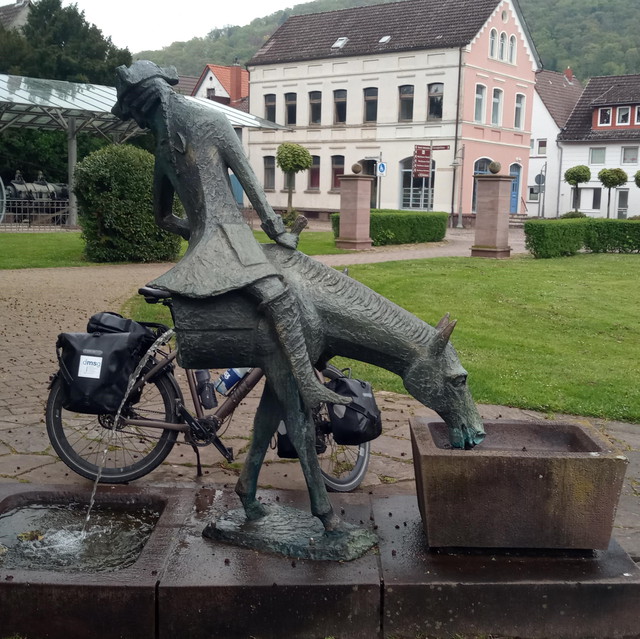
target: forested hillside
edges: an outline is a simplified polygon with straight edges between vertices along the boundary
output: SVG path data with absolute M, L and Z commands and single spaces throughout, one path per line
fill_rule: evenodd
M 570 65 L 581 80 L 597 75 L 640 73 L 640 12 L 632 10 L 632 4 L 625 0 L 520 0 L 520 4 L 545 68 L 560 71 Z M 136 59 L 150 59 L 162 65 L 174 64 L 182 75 L 199 75 L 207 63 L 232 64 L 236 58 L 242 63 L 248 61 L 256 51 L 289 16 L 380 3 L 381 0 L 316 0 L 254 20 L 246 26 L 232 26 L 212 30 L 205 38 L 195 38 L 187 42 L 175 43 L 159 51 L 145 51 L 134 54 Z

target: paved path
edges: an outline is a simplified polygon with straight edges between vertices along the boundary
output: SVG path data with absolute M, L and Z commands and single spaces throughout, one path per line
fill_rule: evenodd
M 46 437 L 43 417 L 49 376 L 56 370 L 54 343 L 59 332 L 84 331 L 87 319 L 97 311 L 118 309 L 139 287 L 167 270 L 168 264 L 150 264 L 0 271 L 0 482 L 28 482 L 44 484 L 82 484 L 86 482 L 69 471 L 55 456 Z M 377 396 L 383 413 L 384 433 L 374 444 L 368 475 L 361 489 L 383 494 L 415 491 L 407 420 L 413 415 L 434 415 L 411 398 L 381 391 Z M 569 418 L 598 429 L 610 437 L 623 449 L 631 461 L 617 519 L 616 536 L 634 557 L 640 558 L 640 426 L 574 417 Z M 426 245 L 396 247 L 321 258 L 323 262 L 334 265 L 449 256 L 469 256 L 473 231 L 450 229 L 445 241 Z M 138 482 L 166 485 L 203 482 L 196 480 L 191 449 L 177 446 L 163 466 Z M 261 474 L 262 486 L 304 488 L 303 479 L 297 463 L 280 460 L 272 453 Z M 246 446 L 257 396 L 255 392 L 238 410 L 225 440 L 238 451 Z M 211 447 L 202 451 L 207 471 L 203 483 L 234 484 L 237 470 L 223 465 L 217 452 Z M 496 406 L 479 406 L 484 419 L 545 419 L 541 414 Z M 523 231 L 513 231 L 509 239 L 514 253 L 525 253 Z

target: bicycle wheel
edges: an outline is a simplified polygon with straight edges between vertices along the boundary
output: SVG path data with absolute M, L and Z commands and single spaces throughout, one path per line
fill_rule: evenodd
M 370 457 L 370 442 L 357 445 L 338 445 L 333 438 L 330 428 L 330 423 L 326 405 L 322 405 L 314 414 L 314 419 L 316 426 L 317 450 L 326 449 L 322 452 L 318 452 L 318 460 L 326 488 L 335 492 L 350 492 L 359 486 L 365 477 Z M 335 366 L 329 364 L 322 372 L 323 376 L 328 380 L 346 376 Z
M 100 482 L 117 484 L 126 483 L 144 476 L 154 469 L 167 457 L 177 438 L 178 432 L 173 430 L 122 425 L 114 428 L 114 414 L 96 415 L 81 414 L 65 410 L 62 406 L 63 383 L 59 375 L 53 382 L 47 403 L 45 416 L 47 432 L 52 445 L 62 461 L 75 472 L 84 477 L 95 481 L 101 467 Z M 152 419 L 174 423 L 179 423 L 176 410 L 176 400 L 181 394 L 171 375 L 161 374 L 144 386 L 140 392 L 134 394 L 134 400 L 124 405 L 123 414 L 136 419 Z

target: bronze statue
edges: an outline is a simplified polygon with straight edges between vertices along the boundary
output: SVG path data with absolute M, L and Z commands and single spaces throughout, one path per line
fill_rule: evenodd
M 225 116 L 176 94 L 168 86 L 178 80 L 174 71 L 160 68 L 150 62 L 136 62 L 129 68 L 118 68 L 118 102 L 113 112 L 124 118 L 134 117 L 140 126 L 151 128 L 156 135 L 155 211 L 158 224 L 189 239 L 189 250 L 177 265 L 152 283 L 173 293 L 176 331 L 183 364 L 193 368 L 219 368 L 233 366 L 258 366 L 265 371 L 266 385 L 256 414 L 251 447 L 236 487 L 248 520 L 259 520 L 269 511 L 256 497 L 258 476 L 270 441 L 282 420 L 299 457 L 309 491 L 312 513 L 321 520 L 329 539 L 356 537 L 362 532 L 346 525 L 334 512 L 323 483 L 316 454 L 311 408 L 320 401 L 345 401 L 339 396 L 333 396 L 313 376 L 311 363 L 320 368 L 334 355 L 342 355 L 381 366 L 401 376 L 409 393 L 439 413 L 448 425 L 452 446 L 469 449 L 484 440 L 483 426 L 467 385 L 467 375 L 448 339 L 455 325 L 447 316 L 434 328 L 356 281 L 296 251 L 297 237 L 286 232 L 280 218 L 272 211 Z M 275 244 L 259 245 L 239 213 L 229 185 L 228 168 L 234 171 L 263 222 L 262 226 Z M 175 217 L 170 210 L 175 191 L 187 211 L 187 221 Z M 376 538 L 366 536 L 360 547 L 371 547 Z
M 122 66 L 117 69 L 117 85 L 118 101 L 112 112 L 122 119 L 134 118 L 140 128 L 150 128 L 156 137 L 156 159 L 153 190 L 155 215 L 158 225 L 187 239 L 189 246 L 183 260 L 151 284 L 188 297 L 207 298 L 243 288 L 270 319 L 305 402 L 312 409 L 322 402 L 346 403 L 350 401 L 323 387 L 313 371 L 300 325 L 298 302 L 290 294 L 281 277 L 265 257 L 239 210 L 230 185 L 229 168 L 234 172 L 261 220 L 263 229 L 271 239 L 288 248 L 296 249 L 298 236 L 287 232 L 280 217 L 274 213 L 246 157 L 236 134 L 224 115 L 174 92 L 170 87 L 179 81 L 174 67 L 164 69 L 149 61 L 137 61 L 129 68 Z M 171 209 L 175 192 L 186 210 L 187 219 L 177 218 Z

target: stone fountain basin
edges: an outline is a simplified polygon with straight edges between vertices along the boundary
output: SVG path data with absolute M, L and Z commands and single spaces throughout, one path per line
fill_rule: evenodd
M 414 463 L 419 506 L 429 547 L 444 547 L 575 549 L 606 549 L 609 543 L 628 460 L 596 432 L 577 424 L 548 421 L 543 422 L 499 421 L 485 422 L 486 440 L 472 450 L 453 449 L 449 443 L 446 423 L 418 418 L 410 421 Z
M 177 533 L 192 505 L 192 501 L 184 499 L 184 493 L 173 489 L 160 489 L 120 486 L 116 487 L 100 486 L 96 495 L 96 503 L 126 509 L 147 507 L 160 511 L 159 519 L 136 561 L 128 567 L 110 572 L 62 572 L 54 570 L 26 570 L 4 567 L 0 560 L 0 607 L 1 611 L 0 635 L 25 634 L 30 637 L 94 637 L 97 623 L 101 628 L 100 637 L 111 638 L 122 637 L 155 638 L 156 589 L 159 578 L 159 570 L 168 560 Z M 18 507 L 39 504 L 89 503 L 92 487 L 87 481 L 86 486 L 52 486 L 35 488 L 29 485 L 0 484 L 0 514 Z

